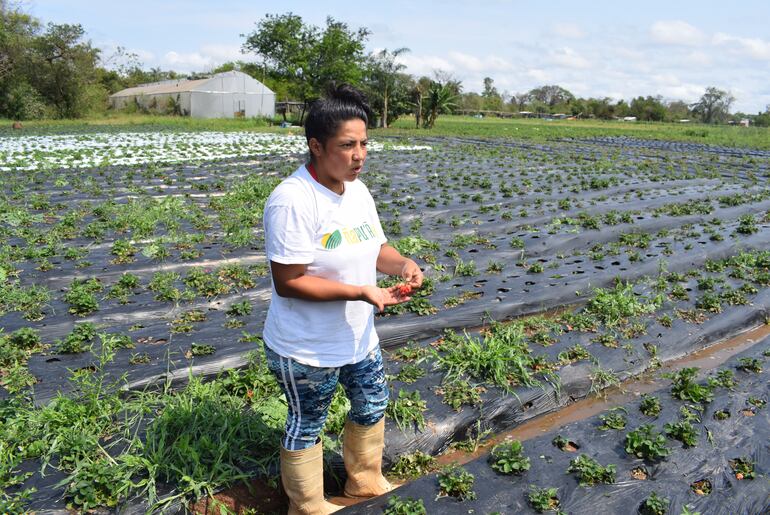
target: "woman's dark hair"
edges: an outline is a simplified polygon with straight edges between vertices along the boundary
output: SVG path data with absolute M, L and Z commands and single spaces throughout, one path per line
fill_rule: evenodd
M 369 120 L 372 115 L 372 111 L 368 104 L 366 96 L 359 90 L 347 84 L 336 85 L 332 83 L 327 88 L 325 97 L 320 98 L 311 104 L 305 121 L 305 133 L 307 141 L 314 138 L 324 145 L 329 138 L 335 135 L 339 127 L 343 122 L 354 119 L 361 119 L 368 126 Z

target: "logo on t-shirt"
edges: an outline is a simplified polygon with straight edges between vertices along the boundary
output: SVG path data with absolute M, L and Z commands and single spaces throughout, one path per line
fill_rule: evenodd
M 335 230 L 334 232 L 325 234 L 322 237 L 321 242 L 324 248 L 328 250 L 332 250 L 340 245 L 342 241 L 342 238 L 339 230 Z
M 341 244 L 343 239 L 350 244 L 358 244 L 373 238 L 377 235 L 367 221 L 361 225 L 353 228 L 346 227 L 323 235 L 321 239 L 321 244 L 325 249 L 330 250 L 337 248 Z

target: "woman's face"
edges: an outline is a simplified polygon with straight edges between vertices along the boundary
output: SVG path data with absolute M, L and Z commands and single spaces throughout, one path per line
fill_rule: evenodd
M 324 178 L 335 186 L 342 187 L 342 183 L 355 180 L 361 172 L 367 155 L 367 145 L 368 141 L 366 124 L 360 119 L 352 119 L 341 123 L 335 135 L 327 140 L 324 146 L 314 138 L 310 139 L 310 148 L 316 160 L 316 169 L 322 184 Z

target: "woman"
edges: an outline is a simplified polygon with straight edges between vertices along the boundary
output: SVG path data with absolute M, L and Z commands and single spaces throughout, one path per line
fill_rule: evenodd
M 268 364 L 287 398 L 289 409 L 280 455 L 282 483 L 290 501 L 289 514 L 327 514 L 341 508 L 324 501 L 322 448 L 319 438 L 338 381 L 342 384 L 351 404 L 343 435 L 343 456 L 348 477 L 344 494 L 353 497 L 370 497 L 390 491 L 391 487 L 380 471 L 384 444 L 384 412 L 389 400 L 378 339 L 373 323 L 373 310 L 409 300 L 408 289 L 421 287 L 423 276 L 418 265 L 387 244 L 370 192 L 359 179 L 367 154 L 367 128 L 370 111 L 361 92 L 343 84 L 312 105 L 304 125 L 311 158 L 273 191 L 264 208 L 266 252 L 272 274 L 273 294 L 263 333 Z M 377 288 L 376 271 L 402 277 L 407 287 Z

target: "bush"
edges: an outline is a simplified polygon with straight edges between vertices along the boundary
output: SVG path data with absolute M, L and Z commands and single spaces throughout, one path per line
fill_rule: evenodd
M 0 107 L 4 116 L 16 120 L 22 120 L 39 119 L 45 117 L 47 113 L 47 108 L 44 99 L 32 86 L 25 82 L 22 82 L 10 87 Z

